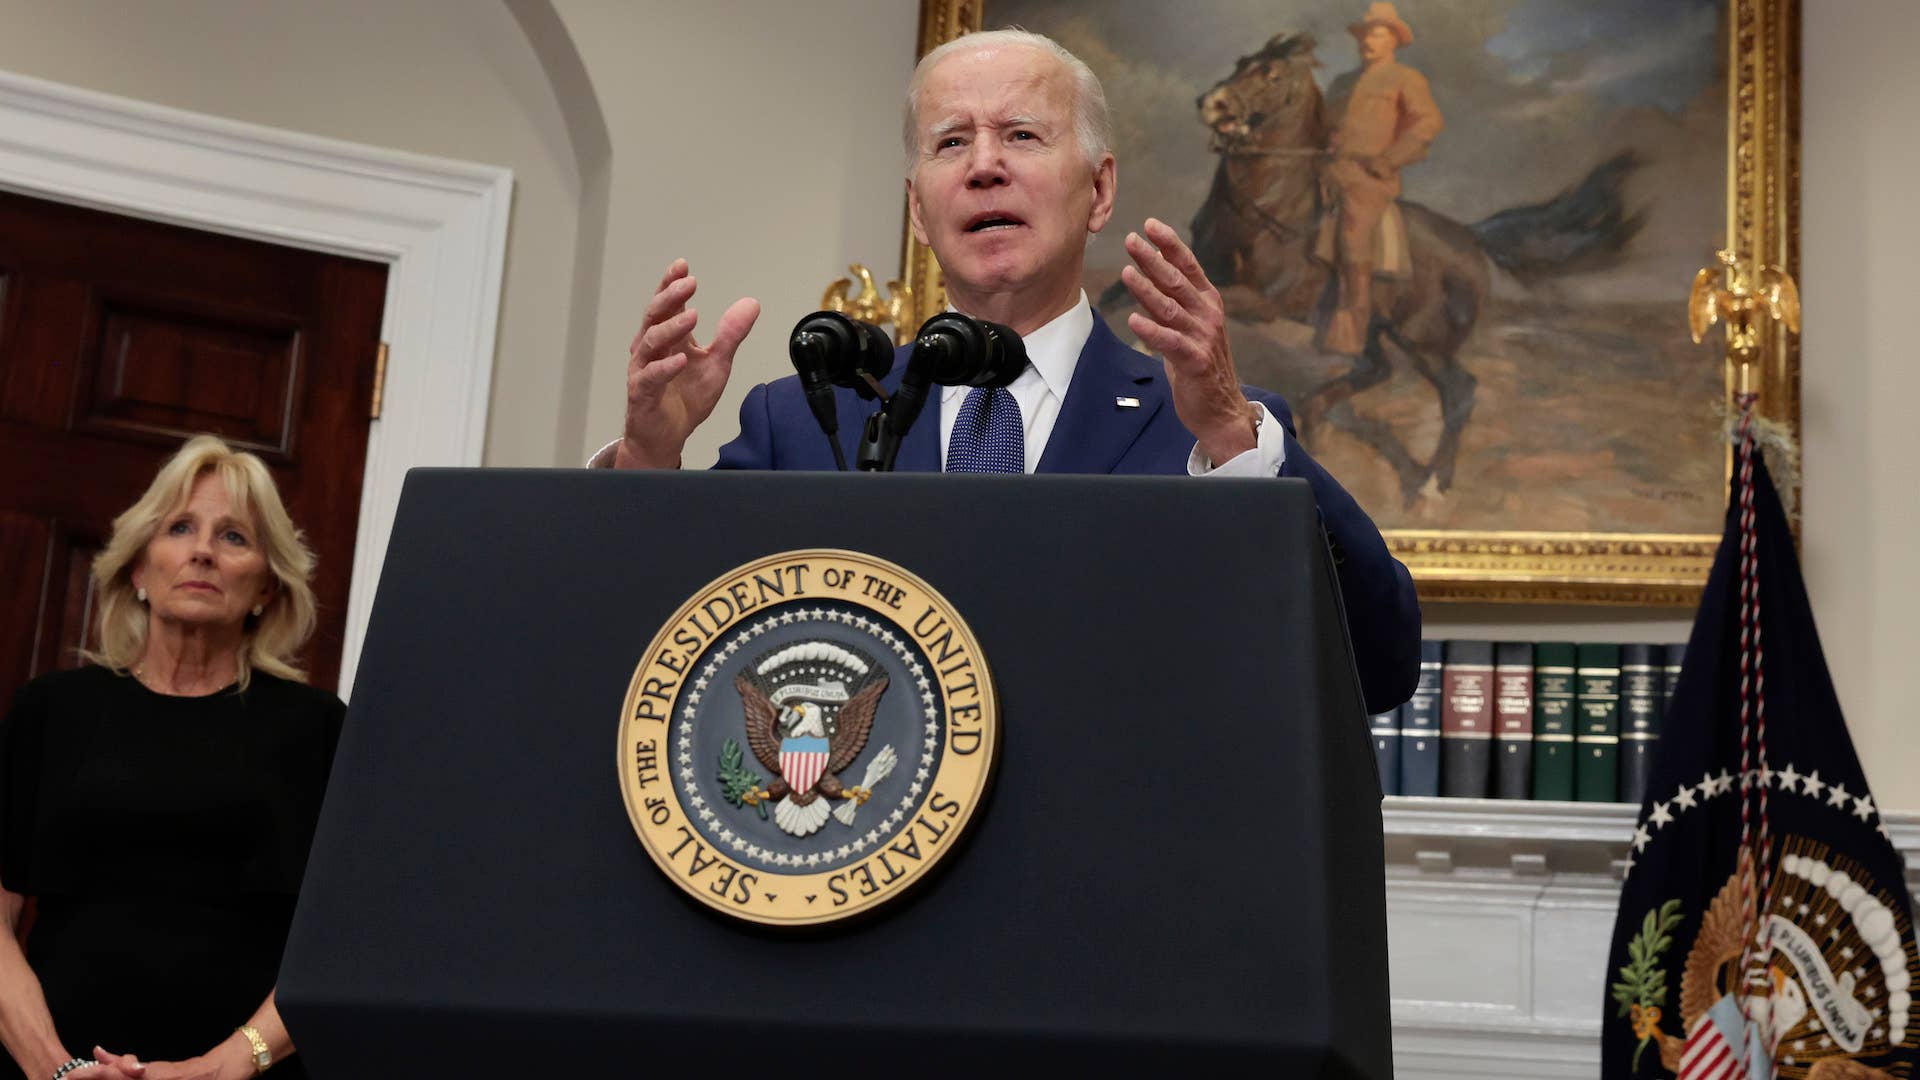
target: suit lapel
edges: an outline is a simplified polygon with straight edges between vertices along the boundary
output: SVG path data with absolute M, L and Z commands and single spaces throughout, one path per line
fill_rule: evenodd
M 939 434 L 941 423 L 941 396 L 945 387 L 934 385 L 929 397 L 913 427 L 909 430 L 896 458 L 896 472 L 941 472 L 939 456 Z
M 942 386 L 931 386 L 929 397 L 901 445 L 895 460 L 895 472 L 940 472 L 939 440 Z M 882 382 L 891 394 L 898 391 L 914 348 L 911 342 L 896 349 L 894 368 Z
M 1036 470 L 1041 473 L 1109 474 L 1165 402 L 1165 381 L 1160 362 L 1137 352 L 1118 341 L 1096 309 L 1092 331 L 1076 364 L 1068 391 Z M 1119 399 L 1137 399 L 1138 406 L 1120 405 Z
M 900 472 L 940 472 L 939 447 L 940 400 L 941 387 L 935 386 L 927 402 L 902 445 L 896 458 L 895 469 Z M 880 409 L 880 402 L 861 399 L 850 389 L 836 388 L 839 434 L 850 469 L 857 468 L 856 460 L 867 417 Z M 890 394 L 898 391 L 911 351 L 911 345 L 898 348 L 893 368 L 880 382 Z
M 1036 470 L 1041 473 L 1108 474 L 1166 402 L 1166 386 L 1160 361 L 1129 348 L 1116 337 L 1096 310 L 1093 329 L 1076 363 L 1070 386 Z M 941 472 L 939 428 L 941 388 L 937 387 L 902 445 L 896 461 L 897 472 Z M 850 390 L 841 390 L 839 416 L 851 466 L 865 416 L 877 407 L 877 403 L 859 401 Z M 894 371 L 883 382 L 891 392 L 897 389 L 911 347 L 898 353 Z M 1118 399 L 1138 400 L 1138 406 L 1119 405 Z

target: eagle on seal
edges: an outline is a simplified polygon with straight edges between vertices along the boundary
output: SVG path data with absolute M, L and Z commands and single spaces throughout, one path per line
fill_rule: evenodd
M 1681 1037 L 1660 1030 L 1657 1008 L 1644 1020 L 1636 1019 L 1636 1030 L 1650 1033 L 1658 1046 L 1663 1069 L 1680 1076 L 1690 1034 L 1707 1021 L 1707 1013 L 1720 999 L 1733 995 L 1747 936 L 1746 910 L 1737 873 L 1728 879 L 1707 907 L 1683 969 L 1680 999 Z M 1749 1006 L 1767 1046 L 1777 1048 L 1797 1037 L 1811 1038 L 1819 1024 L 1806 1025 L 1812 1013 L 1804 987 L 1777 962 L 1768 961 L 1765 984 L 1755 986 Z M 1798 1063 L 1777 1071 L 1780 1076 L 1803 1076 L 1808 1080 L 1894 1080 L 1894 1074 L 1849 1057 L 1844 1049 L 1829 1042 L 1827 1046 L 1800 1053 Z M 1857 976 L 1848 971 L 1837 981 L 1838 991 L 1851 1001 Z M 1787 891 L 1778 883 L 1760 907 L 1763 912 L 1775 906 L 1774 897 Z M 1887 997 L 1884 972 L 1877 976 L 1882 985 L 1866 996 Z
M 823 826 L 829 814 L 828 804 L 820 798 L 853 800 L 859 806 L 871 797 L 872 768 L 867 786 L 845 786 L 837 774 L 852 764 L 866 746 L 879 700 L 890 683 L 884 674 L 877 677 L 841 704 L 829 737 L 824 709 L 815 701 L 801 700 L 779 706 L 742 674 L 733 680 L 743 702 L 747 742 L 754 756 L 775 777 L 764 791 L 756 786 L 741 796 L 749 806 L 763 800 L 775 803 L 775 819 L 782 829 L 795 836 L 809 835 Z M 826 744 L 825 767 L 794 766 L 803 759 L 794 749 Z

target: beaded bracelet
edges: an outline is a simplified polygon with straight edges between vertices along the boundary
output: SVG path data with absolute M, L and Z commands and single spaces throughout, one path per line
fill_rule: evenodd
M 86 1058 L 75 1057 L 60 1065 L 52 1076 L 52 1080 L 63 1080 L 69 1074 L 83 1068 L 98 1064 L 94 1061 Z

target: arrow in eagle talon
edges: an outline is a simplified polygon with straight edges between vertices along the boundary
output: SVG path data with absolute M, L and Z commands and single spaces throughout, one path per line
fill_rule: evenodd
M 867 767 L 862 783 L 851 790 L 851 796 L 832 811 L 833 816 L 849 827 L 853 825 L 857 808 L 870 797 L 874 788 L 897 766 L 898 756 L 890 744 L 881 749 Z

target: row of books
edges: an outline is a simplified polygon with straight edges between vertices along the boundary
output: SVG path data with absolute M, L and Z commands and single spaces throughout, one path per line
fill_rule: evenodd
M 1420 680 L 1412 701 L 1371 719 L 1383 793 L 1399 795 L 1642 803 L 1666 707 L 1682 666 L 1685 645 L 1447 640 L 1422 642 Z

